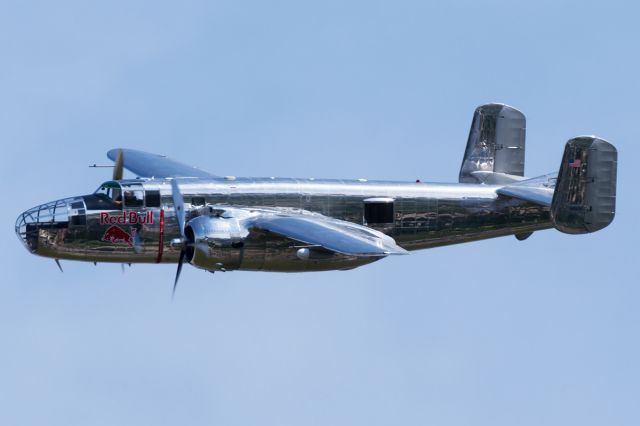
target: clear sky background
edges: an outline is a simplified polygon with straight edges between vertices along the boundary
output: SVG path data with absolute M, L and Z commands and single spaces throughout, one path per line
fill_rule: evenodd
M 640 10 L 630 2 L 533 2 L 220 1 L 2 2 L 0 10 L 0 134 L 3 190 L 0 303 L 0 425 L 153 425 L 176 424 L 249 425 L 640 425 L 640 295 L 638 273 L 638 181 Z M 63 262 L 63 275 L 52 261 L 27 254 L 13 232 L 18 213 L 45 201 L 92 192 L 111 172 L 86 165 L 107 162 L 106 150 L 120 146 L 165 154 L 220 175 L 277 176 L 456 181 L 474 108 L 486 102 L 505 102 L 528 115 L 526 175 L 533 176 L 557 170 L 566 139 L 583 134 L 597 134 L 619 147 L 618 210 L 613 225 L 593 235 L 569 236 L 552 230 L 537 233 L 523 243 L 511 237 L 417 252 L 350 271 L 292 275 L 243 272 L 211 274 L 186 266 L 173 304 L 170 296 L 175 266 L 135 265 L 123 274 L 119 265 Z

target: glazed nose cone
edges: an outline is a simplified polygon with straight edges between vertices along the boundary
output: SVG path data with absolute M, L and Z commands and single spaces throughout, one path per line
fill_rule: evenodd
M 60 200 L 40 205 L 32 208 L 20 214 L 16 220 L 15 229 L 17 236 L 31 253 L 37 253 L 39 238 L 42 230 L 48 230 L 64 228 L 68 227 L 69 219 L 69 209 L 68 200 Z

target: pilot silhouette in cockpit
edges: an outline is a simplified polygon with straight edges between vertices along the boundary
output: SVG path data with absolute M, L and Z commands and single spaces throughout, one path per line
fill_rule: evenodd
M 113 203 L 117 205 L 118 207 L 122 208 L 122 192 L 120 191 L 114 191 L 113 195 Z M 130 191 L 124 191 L 124 198 L 125 202 L 131 201 L 134 197 L 133 198 L 133 193 Z
M 133 205 L 137 199 L 132 191 L 126 190 L 128 191 L 124 191 L 124 199 L 125 205 L 128 204 Z M 113 202 L 120 207 L 122 207 L 123 203 L 123 198 L 121 193 L 119 193 L 114 197 Z

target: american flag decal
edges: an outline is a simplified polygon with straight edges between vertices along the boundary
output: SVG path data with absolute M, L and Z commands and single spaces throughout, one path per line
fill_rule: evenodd
M 581 167 L 581 163 L 582 164 L 580 159 L 574 159 L 569 161 L 569 167 L 573 168 L 577 168 Z

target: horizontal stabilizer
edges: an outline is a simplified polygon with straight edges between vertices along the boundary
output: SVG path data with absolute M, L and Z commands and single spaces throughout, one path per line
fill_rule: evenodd
M 551 174 L 545 175 L 511 184 L 497 190 L 498 194 L 515 198 L 546 206 L 551 206 L 555 187 L 557 174 L 553 173 Z
M 470 174 L 476 179 L 478 183 L 482 183 L 490 185 L 494 185 L 509 184 L 514 182 L 518 182 L 528 179 L 521 176 L 513 175 L 502 173 L 486 171 L 477 171 Z

